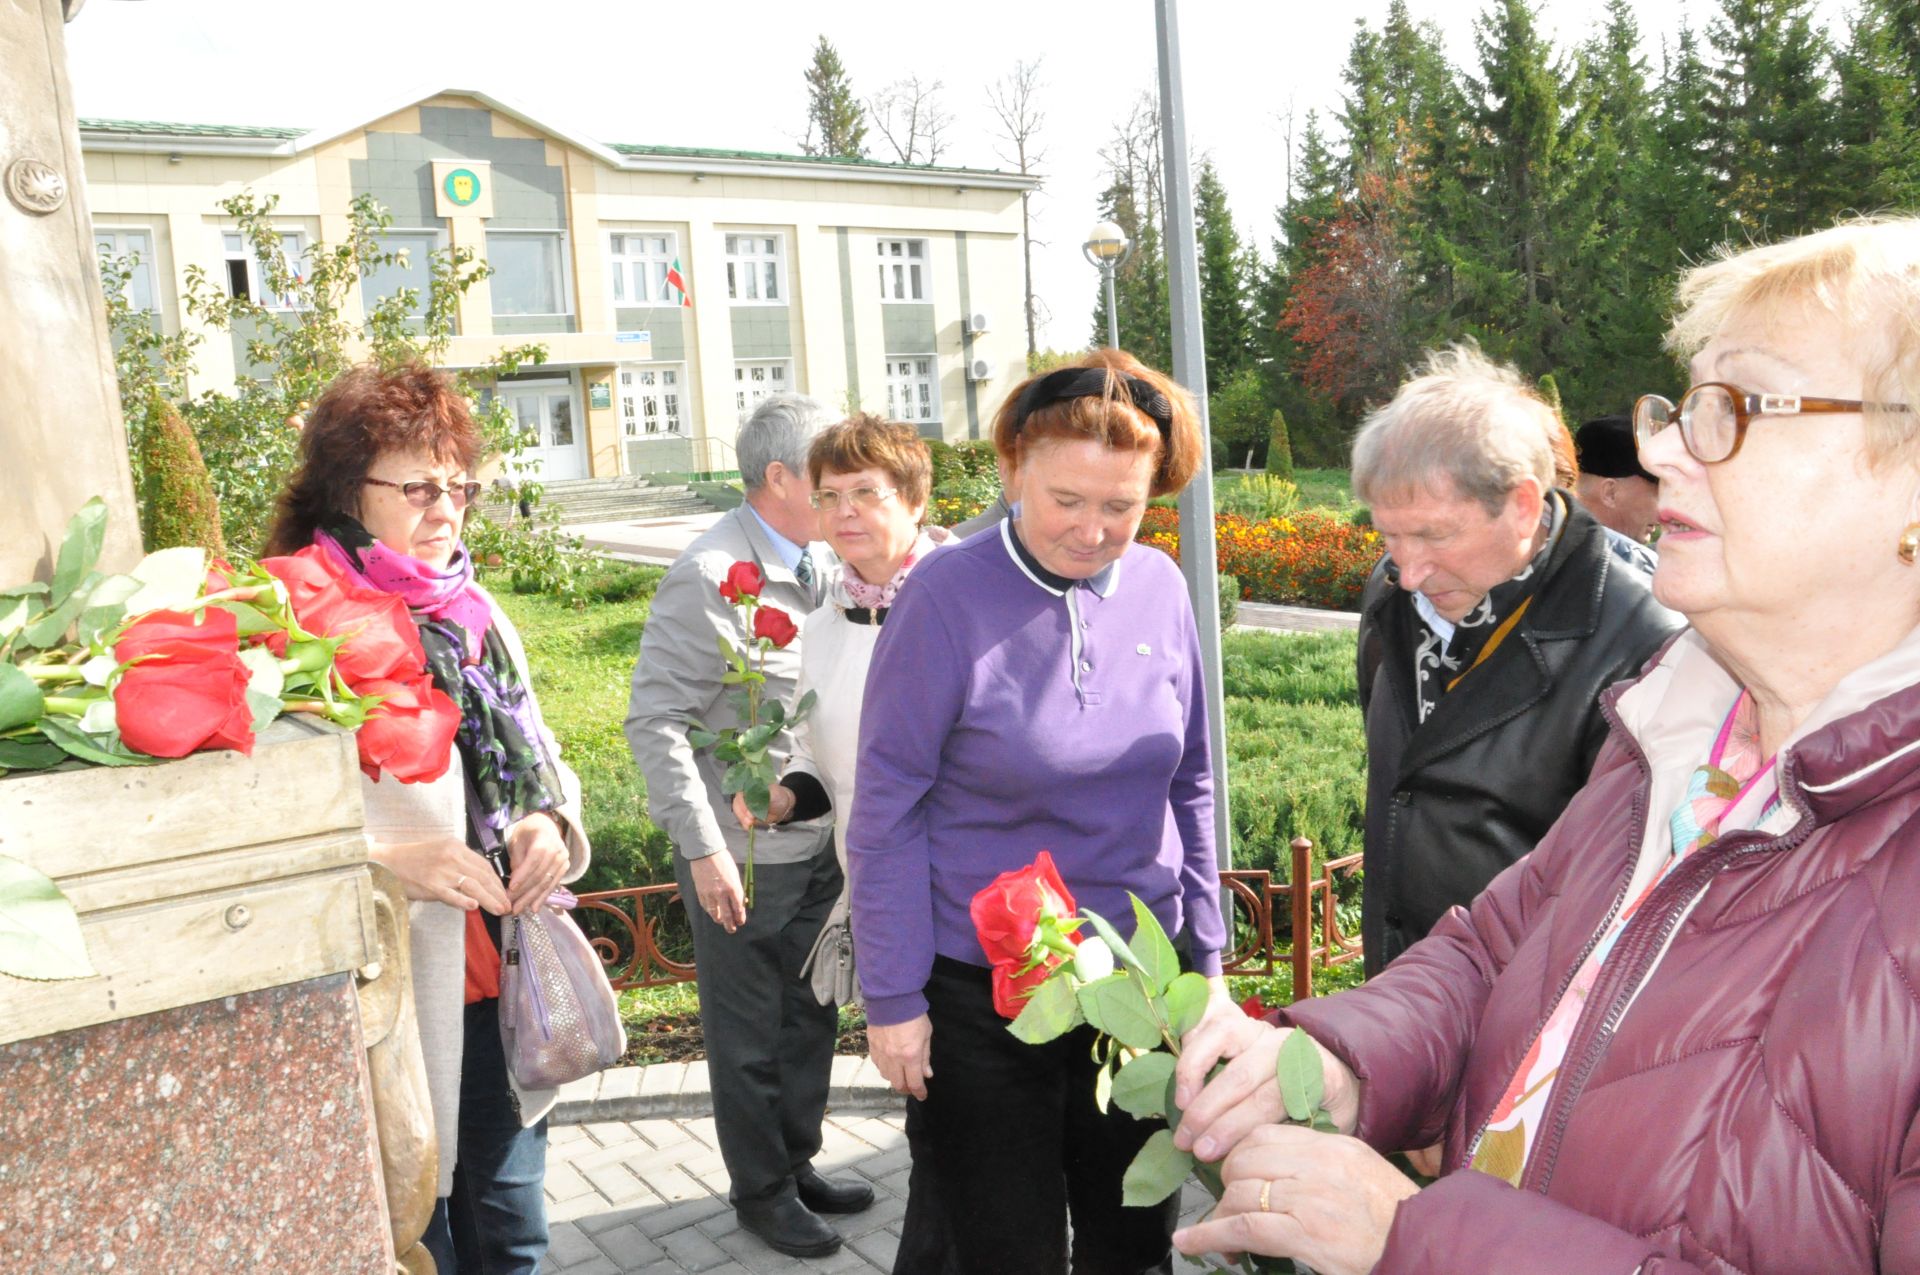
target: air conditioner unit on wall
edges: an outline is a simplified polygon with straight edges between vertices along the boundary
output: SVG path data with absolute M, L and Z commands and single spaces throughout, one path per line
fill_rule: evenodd
M 971 382 L 983 382 L 992 378 L 995 369 L 991 361 L 984 358 L 974 358 L 968 361 L 966 372 L 967 379 Z
M 989 320 L 985 311 L 974 311 L 966 315 L 963 321 L 964 331 L 969 334 L 976 334 L 983 333 L 989 330 Z

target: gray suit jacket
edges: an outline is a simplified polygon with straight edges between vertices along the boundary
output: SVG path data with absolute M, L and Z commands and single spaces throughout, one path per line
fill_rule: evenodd
M 814 588 L 800 585 L 751 511 L 744 504 L 726 514 L 675 561 L 655 592 L 633 676 L 625 733 L 647 786 L 650 815 L 684 856 L 697 860 L 725 849 L 744 862 L 748 842 L 720 788 L 724 768 L 707 749 L 694 749 L 687 739 L 688 723 L 697 719 L 716 731 L 743 724 L 731 697 L 736 688 L 721 684 L 724 667 L 716 639 L 723 637 L 739 649 L 747 643 L 740 612 L 721 597 L 717 589 L 736 560 L 756 562 L 766 581 L 761 599 L 786 611 L 798 625 L 824 598 L 826 579 L 839 568 L 823 545 L 813 547 Z M 832 821 L 822 819 L 759 829 L 755 847 L 756 862 L 765 864 L 807 861 L 828 844 Z M 767 656 L 765 696 L 791 704 L 799 674 L 801 639 Z M 782 772 L 793 741 L 783 732 L 773 744 L 776 774 Z

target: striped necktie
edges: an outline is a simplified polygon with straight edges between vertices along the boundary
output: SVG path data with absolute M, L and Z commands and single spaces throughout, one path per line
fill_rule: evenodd
M 794 569 L 794 573 L 796 578 L 802 586 L 811 591 L 814 585 L 815 573 L 808 551 L 803 547 L 800 557 Z

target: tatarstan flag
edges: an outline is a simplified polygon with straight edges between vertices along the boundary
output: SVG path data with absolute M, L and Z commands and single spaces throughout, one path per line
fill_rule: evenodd
M 666 275 L 666 283 L 680 293 L 680 306 L 684 308 L 690 308 L 692 304 L 690 294 L 687 288 L 679 259 L 675 257 Z

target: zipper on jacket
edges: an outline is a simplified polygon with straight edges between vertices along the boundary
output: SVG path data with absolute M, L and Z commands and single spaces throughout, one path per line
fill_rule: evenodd
M 1619 719 L 1611 702 L 1602 699 L 1601 706 L 1603 716 L 1625 741 L 1641 774 L 1641 783 L 1636 786 L 1630 808 L 1630 821 L 1632 854 L 1628 857 L 1618 890 L 1603 920 L 1596 927 L 1561 981 L 1553 997 L 1546 1002 L 1528 1040 L 1528 1050 L 1542 1033 L 1554 1010 L 1564 997 L 1578 973 L 1626 902 L 1646 830 L 1647 803 L 1652 781 L 1651 767 L 1638 741 Z M 1465 1148 L 1464 1158 L 1455 1168 L 1469 1167 L 1485 1135 L 1493 1114 L 1490 1110 Z
M 1658 916 L 1659 921 L 1622 937 L 1602 975 L 1611 984 L 1608 997 L 1591 999 L 1576 1024 L 1567 1054 L 1573 1057 L 1575 1044 L 1586 1034 L 1585 1048 L 1576 1067 L 1556 1080 L 1549 1116 L 1519 1186 L 1545 1194 L 1556 1164 L 1559 1146 L 1572 1115 L 1572 1109 L 1599 1064 L 1633 999 L 1652 975 L 1671 935 L 1693 904 L 1719 874 L 1735 864 L 1765 854 L 1791 850 L 1806 840 L 1816 828 L 1811 813 L 1799 796 L 1794 759 L 1789 757 L 1782 791 L 1800 817 L 1791 829 L 1778 837 L 1749 840 L 1714 851 L 1697 851 L 1698 859 L 1680 864 L 1675 876 L 1655 890 L 1665 898 L 1649 899 L 1646 907 L 1628 926 L 1629 931 L 1647 914 Z M 1595 1007 L 1603 1002 L 1607 1008 L 1595 1023 Z

